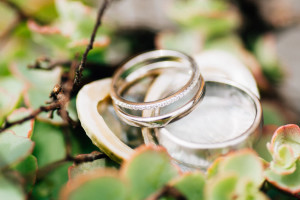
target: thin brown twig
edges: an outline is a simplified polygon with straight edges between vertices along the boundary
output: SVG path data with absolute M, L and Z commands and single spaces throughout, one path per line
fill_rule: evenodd
M 61 83 L 61 85 L 55 85 L 53 89 L 50 94 L 51 101 L 46 103 L 50 104 L 47 106 L 42 106 L 39 108 L 35 110 L 27 116 L 21 119 L 11 122 L 10 122 L 6 120 L 3 127 L 0 129 L 0 133 L 14 125 L 19 124 L 20 124 L 26 121 L 37 117 L 40 113 L 45 112 L 50 112 L 50 117 L 54 116 L 52 112 L 56 110 L 59 115 L 66 122 L 70 124 L 74 127 L 78 124 L 70 118 L 67 110 L 67 106 L 70 100 L 72 88 L 73 88 L 73 81 L 77 63 L 76 59 L 74 60 L 72 64 L 71 68 L 68 74 L 68 80 L 65 82 Z
M 12 126 L 18 124 L 20 124 L 28 120 L 35 118 L 42 112 L 50 112 L 50 117 L 53 116 L 53 112 L 55 109 L 62 119 L 72 125 L 74 128 L 77 124 L 69 115 L 67 110 L 67 106 L 70 100 L 72 91 L 73 91 L 75 85 L 78 85 L 81 79 L 84 68 L 86 64 L 87 56 L 89 52 L 93 47 L 93 45 L 98 28 L 100 27 L 103 15 L 108 5 L 109 0 L 104 0 L 103 4 L 100 7 L 90 41 L 86 48 L 81 60 L 80 64 L 78 66 L 77 60 L 78 54 L 75 58 L 71 65 L 71 67 L 67 75 L 67 81 L 63 80 L 65 75 L 64 73 L 61 78 L 61 84 L 58 86 L 56 85 L 50 95 L 51 100 L 48 106 L 42 106 L 31 113 L 27 116 L 19 120 L 12 122 L 7 121 L 0 129 L 0 133 Z M 63 63 L 53 63 L 52 66 L 54 67 L 60 64 L 65 64 Z M 6 3 L 6 0 L 0 0 Z M 59 88 L 59 90 L 56 89 Z M 34 67 L 37 68 L 39 67 Z
M 102 22 L 102 18 L 107 7 L 109 2 L 109 0 L 104 0 L 103 3 L 98 12 L 97 19 L 91 36 L 90 41 L 83 55 L 80 63 L 77 69 L 76 74 L 74 81 L 74 84 L 77 85 L 78 85 L 80 81 L 82 76 L 82 72 L 85 67 L 87 58 L 87 56 L 90 50 L 93 49 L 93 45 L 97 31 L 100 26 Z
M 172 197 L 177 200 L 186 200 L 187 198 L 179 191 L 174 187 L 169 185 L 164 186 L 161 190 L 160 190 L 146 199 L 147 200 L 158 200 L 163 197 Z
M 24 122 L 37 117 L 37 115 L 38 115 L 43 112 L 47 112 L 55 110 L 59 108 L 60 106 L 61 105 L 57 102 L 52 104 L 51 104 L 47 106 L 42 106 L 39 108 L 35 110 L 27 116 L 21 119 L 11 122 L 7 120 L 5 122 L 3 126 L 3 127 L 0 128 L 0 133 L 9 128 L 13 126 L 18 124 L 22 124 Z
M 64 132 L 64 138 L 65 144 L 66 154 L 66 158 L 69 160 L 73 158 L 72 155 L 72 150 L 71 139 L 71 135 L 70 131 L 68 127 L 65 127 L 63 128 Z
M 73 160 L 75 164 L 79 164 L 85 162 L 91 162 L 95 160 L 100 159 L 107 158 L 107 155 L 103 153 L 96 151 L 91 152 L 93 153 L 87 154 L 81 154 L 76 156 Z
M 89 154 L 81 154 L 75 157 L 68 155 L 64 158 L 49 164 L 39 169 L 37 173 L 37 179 L 41 179 L 50 172 L 56 168 L 68 162 L 74 162 L 75 164 L 79 164 L 85 162 L 91 162 L 96 160 L 101 159 L 107 158 L 107 155 L 103 153 L 95 151 Z
M 68 112 L 67 110 L 67 106 L 70 101 L 72 91 L 74 86 L 74 82 L 73 81 L 75 76 L 75 72 L 78 65 L 77 63 L 77 59 L 78 55 L 76 55 L 74 60 L 72 63 L 70 70 L 68 74 L 67 81 L 61 83 L 60 92 L 58 92 L 58 94 L 53 96 L 53 99 L 58 99 L 61 103 L 60 109 L 57 112 L 59 115 L 63 120 L 71 125 L 73 126 L 71 127 L 76 127 L 77 125 L 77 123 L 70 117 Z
M 51 61 L 49 58 L 45 57 L 41 57 L 37 59 L 34 64 L 30 65 L 28 65 L 28 68 L 32 69 L 36 69 L 51 70 L 55 68 L 56 67 L 62 66 L 69 65 L 72 63 L 70 60 L 61 60 Z M 43 62 L 47 63 L 47 66 L 44 67 L 43 64 Z

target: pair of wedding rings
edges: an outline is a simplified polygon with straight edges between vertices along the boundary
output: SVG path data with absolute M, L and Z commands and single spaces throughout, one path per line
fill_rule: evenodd
M 77 95 L 77 110 L 82 126 L 95 145 L 114 160 L 119 161 L 129 159 L 134 150 L 129 146 L 126 130 L 135 128 L 137 134 L 142 134 L 145 143 L 164 146 L 173 159 L 183 170 L 200 169 L 206 169 L 216 158 L 233 150 L 250 147 L 260 134 L 262 122 L 262 111 L 255 81 L 249 70 L 245 66 L 232 56 L 225 52 L 205 52 L 192 58 L 180 52 L 167 50 L 157 50 L 138 55 L 123 65 L 116 72 L 113 77 L 93 82 L 84 86 Z M 124 125 L 119 119 L 115 118 L 115 113 L 125 122 L 130 125 Z M 110 96 L 112 100 L 112 107 L 110 103 Z
M 123 65 L 113 76 L 110 91 L 110 93 L 115 111 L 120 118 L 129 125 L 141 127 L 145 143 L 148 144 L 162 145 L 166 148 L 175 161 L 180 164 L 182 168 L 200 168 L 205 169 L 217 157 L 233 149 L 237 149 L 251 146 L 254 140 L 258 138 L 262 122 L 262 110 L 258 97 L 247 88 L 231 80 L 218 76 L 206 77 L 205 82 L 202 76 L 199 68 L 193 58 L 180 52 L 168 50 L 157 50 L 142 54 L 132 59 Z M 126 97 L 126 93 L 133 85 L 138 84 L 148 76 L 155 76 L 146 93 L 140 101 Z M 189 131 L 190 126 L 198 126 L 194 124 L 200 124 L 196 131 Z

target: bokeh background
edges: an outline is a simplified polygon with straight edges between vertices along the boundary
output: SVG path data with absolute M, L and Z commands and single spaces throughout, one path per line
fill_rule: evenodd
M 207 50 L 219 49 L 230 53 L 242 62 L 253 74 L 256 80 L 260 91 L 264 114 L 264 134 L 273 133 L 278 126 L 292 123 L 300 125 L 300 0 L 150 0 L 113 0 L 103 19 L 103 23 L 97 34 L 93 50 L 89 53 L 87 65 L 84 71 L 81 85 L 73 92 L 69 110 L 72 117 L 76 120 L 75 100 L 78 89 L 87 83 L 106 77 L 110 77 L 118 66 L 129 58 L 139 53 L 159 48 L 180 50 L 191 55 L 195 55 Z M 91 0 L 74 1 L 60 0 L 0 0 L 0 126 L 6 117 L 17 107 L 23 107 L 35 109 L 45 104 L 53 87 L 59 80 L 62 72 L 67 71 L 77 52 L 81 56 L 87 46 L 95 21 L 97 10 L 103 1 Z M 63 163 L 53 170 L 49 171 L 44 167 L 63 158 L 69 149 L 65 149 L 64 136 L 65 127 L 61 127 L 63 121 L 55 114 L 52 120 L 44 113 L 36 119 L 32 140 L 36 143 L 32 154 L 38 159 L 37 163 L 40 169 L 36 183 L 29 197 L 35 199 L 52 199 L 57 197 L 61 187 L 68 180 L 67 171 L 72 162 Z M 98 150 L 85 135 L 83 129 L 79 128 L 73 131 L 71 138 L 72 155 L 87 153 Z M 44 70 L 54 62 L 60 62 L 62 69 Z M 28 69 L 38 65 L 40 69 Z
M 299 40 L 300 3 L 296 0 L 247 0 L 243 1 L 233 0 L 224 1 L 206 0 L 167 0 L 162 2 L 158 0 L 147 1 L 129 0 L 114 0 L 104 18 L 104 24 L 97 36 L 96 50 L 88 57 L 91 64 L 88 71 L 93 71 L 87 81 L 111 75 L 115 67 L 132 55 L 152 49 L 159 48 L 177 49 L 193 55 L 207 49 L 223 49 L 232 53 L 246 65 L 254 74 L 260 89 L 267 116 L 272 115 L 274 119 L 266 119 L 265 123 L 283 124 L 288 123 L 297 123 L 299 119 L 300 106 L 299 77 L 300 73 L 299 62 Z M 0 0 L 0 7 L 0 49 L 1 74 L 9 73 L 7 69 L 12 62 L 22 61 L 24 66 L 34 63 L 35 59 L 44 56 L 53 59 L 70 59 L 77 52 L 82 52 L 91 31 L 95 9 L 102 1 L 80 1 L 69 6 L 64 0 L 59 1 L 47 0 L 42 1 L 34 0 Z M 268 114 L 275 111 L 276 115 Z

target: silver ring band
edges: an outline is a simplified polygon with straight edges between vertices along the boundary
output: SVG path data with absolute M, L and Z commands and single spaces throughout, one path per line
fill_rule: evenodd
M 128 124 L 134 126 L 141 127 L 156 128 L 165 126 L 171 122 L 175 121 L 185 116 L 190 113 L 202 98 L 205 91 L 203 78 L 200 75 L 199 80 L 199 84 L 198 82 L 199 88 L 197 85 L 197 90 L 193 97 L 187 102 L 186 101 L 184 105 L 177 109 L 168 113 L 161 115 L 150 116 L 146 117 L 142 116 L 137 116 L 129 114 L 120 108 L 117 104 L 113 103 L 114 108 L 118 116 L 124 121 Z M 142 112 L 145 113 L 146 111 Z
M 172 158 L 178 162 L 182 166 L 192 169 L 198 168 L 205 169 L 210 165 L 212 161 L 223 154 L 225 154 L 232 150 L 250 147 L 260 135 L 262 126 L 262 110 L 261 105 L 256 95 L 246 88 L 237 83 L 221 77 L 207 77 L 206 79 L 207 94 L 211 84 L 218 84 L 223 87 L 234 88 L 238 91 L 240 91 L 246 96 L 243 98 L 247 99 L 255 111 L 255 116 L 251 124 L 243 131 L 236 135 L 236 137 L 230 138 L 223 141 L 208 143 L 195 142 L 194 140 L 190 141 L 184 140 L 168 130 L 168 126 L 154 129 L 142 128 L 144 140 L 146 144 L 150 144 L 161 145 L 167 149 Z M 158 93 L 162 92 L 155 89 L 159 87 L 153 87 L 147 92 L 152 92 L 151 89 L 155 90 Z M 196 129 L 194 134 L 202 134 L 204 133 Z M 205 113 L 201 110 L 195 110 L 192 114 L 195 112 L 200 112 Z M 201 104 L 205 102 L 205 98 L 210 95 L 206 94 L 202 103 Z M 189 137 L 186 132 L 182 137 Z M 223 98 L 228 98 L 231 96 L 226 96 Z M 222 96 L 221 92 L 219 96 Z M 149 115 L 145 115 L 146 118 Z M 241 118 L 236 120 L 242 120 Z
M 112 81 L 110 94 L 115 104 L 123 108 L 134 110 L 149 110 L 164 107 L 173 103 L 184 97 L 187 94 L 194 88 L 201 77 L 199 69 L 196 64 L 194 60 L 190 57 L 182 53 L 176 51 L 168 50 L 157 50 L 144 53 L 135 57 L 123 65 L 114 75 Z M 124 87 L 126 87 L 138 79 L 153 72 L 161 70 L 164 68 L 169 68 L 172 67 L 177 67 L 190 68 L 191 72 L 191 76 L 189 81 L 181 88 L 178 91 L 171 95 L 159 100 L 148 102 L 134 102 L 124 99 L 121 95 L 122 91 L 124 91 Z

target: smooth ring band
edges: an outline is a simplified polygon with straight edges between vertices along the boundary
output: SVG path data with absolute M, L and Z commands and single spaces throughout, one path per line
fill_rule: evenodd
M 157 50 L 142 54 L 134 58 L 121 67 L 116 73 L 113 78 L 111 88 L 111 95 L 116 113 L 120 116 L 122 120 L 129 124 L 134 126 L 155 128 L 153 127 L 161 127 L 186 115 L 193 110 L 193 107 L 200 101 L 204 91 L 204 86 L 205 84 L 198 67 L 192 58 L 180 52 L 168 50 Z M 180 69 L 191 69 L 192 72 L 187 83 L 177 91 L 171 95 L 161 99 L 147 102 L 135 102 L 129 101 L 121 97 L 122 92 L 128 88 L 133 82 L 153 73 L 157 74 L 167 68 L 174 68 L 176 73 Z M 192 97 L 185 101 L 182 106 L 165 114 L 160 115 L 157 111 L 162 108 L 175 102 L 188 95 L 186 94 L 192 94 Z M 155 116 L 147 117 L 140 116 L 129 114 L 124 108 L 131 110 L 151 110 L 156 111 Z
M 140 55 L 135 57 L 123 65 L 114 75 L 112 80 L 111 91 L 111 96 L 115 104 L 121 107 L 133 110 L 148 110 L 165 107 L 166 106 L 177 101 L 182 98 L 187 94 L 195 87 L 201 76 L 199 69 L 196 64 L 194 60 L 190 57 L 182 53 L 176 51 L 168 50 L 155 50 Z M 147 102 L 133 102 L 125 99 L 121 96 L 121 92 L 124 91 L 124 87 L 138 79 L 153 72 L 161 70 L 165 68 L 169 68 L 172 67 L 188 67 L 192 70 L 190 79 L 183 87 L 173 94 L 169 96 L 155 101 Z
M 181 135 L 186 138 L 186 140 L 173 133 L 168 130 L 168 126 L 157 129 L 157 128 L 152 129 L 142 128 L 143 135 L 145 143 L 148 144 L 160 145 L 166 148 L 169 153 L 174 160 L 181 165 L 182 168 L 190 170 L 191 169 L 201 169 L 205 170 L 216 158 L 233 150 L 249 147 L 258 139 L 261 133 L 262 123 L 262 110 L 260 102 L 256 95 L 251 91 L 238 83 L 221 77 L 206 77 L 206 84 L 207 92 L 202 103 L 201 104 L 193 113 L 201 111 L 205 116 L 205 112 L 201 109 L 201 105 L 206 105 L 205 104 L 205 98 L 219 96 L 223 98 L 237 98 L 233 96 L 237 92 L 245 102 L 245 106 L 249 106 L 255 112 L 252 120 L 243 131 L 237 133 L 234 137 L 228 138 L 222 141 L 208 142 L 203 142 L 195 141 L 195 139 L 188 139 L 189 135 L 186 133 Z M 160 91 L 159 82 L 153 84 L 154 86 L 148 90 L 148 94 L 146 98 L 150 98 L 153 94 L 159 95 L 164 91 Z M 220 92 L 215 95 L 213 90 L 227 91 L 231 91 L 230 95 Z M 196 129 L 195 131 L 195 135 L 204 133 Z M 212 123 L 216 125 L 216 120 L 212 118 Z M 223 134 L 229 134 L 224 131 L 219 137 Z M 202 118 L 194 118 L 196 121 Z M 237 100 L 237 104 L 242 102 Z M 145 117 L 149 116 L 146 112 Z M 219 110 L 217 115 L 221 114 Z M 223 117 L 231 117 L 225 115 Z M 232 92 L 233 89 L 236 92 Z M 240 118 L 236 120 L 242 120 Z M 180 125 L 184 127 L 184 124 Z

